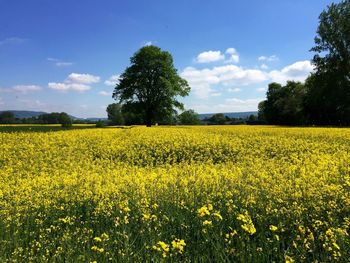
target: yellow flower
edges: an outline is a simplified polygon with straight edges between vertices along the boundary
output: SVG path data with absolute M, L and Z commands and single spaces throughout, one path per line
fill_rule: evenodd
M 101 234 L 101 239 L 104 240 L 108 240 L 109 238 L 109 237 L 106 233 L 102 233 L 104 234 Z
M 197 212 L 200 217 L 204 217 L 206 215 L 210 215 L 210 212 L 207 206 L 204 206 L 200 208 L 197 210 Z
M 285 257 L 285 263 L 294 263 L 295 261 L 293 258 L 287 255 Z
M 102 242 L 102 239 L 99 237 L 94 237 L 94 241 L 97 242 Z
M 270 225 L 269 228 L 272 232 L 274 232 L 278 230 L 278 227 L 274 226 L 275 225 Z
M 206 220 L 204 221 L 203 221 L 202 225 L 203 223 L 203 227 L 204 226 L 212 225 L 212 221 L 210 220 Z
M 91 249 L 91 250 L 96 252 L 103 253 L 104 252 L 104 248 L 100 248 L 96 246 L 92 246 Z
M 222 220 L 223 219 L 220 213 L 221 212 L 216 212 L 212 214 L 213 216 L 220 220 Z
M 252 235 L 255 233 L 256 233 L 256 229 L 252 221 L 252 220 L 247 211 L 245 211 L 244 214 L 238 214 L 236 218 L 243 223 L 241 226 L 241 228 L 249 234 Z
M 251 223 L 252 224 L 247 224 L 241 225 L 242 229 L 246 231 L 248 234 L 253 235 L 255 232 L 256 234 L 256 229 L 254 225 Z
M 172 246 L 173 249 L 178 253 L 182 254 L 185 246 L 186 246 L 186 244 L 184 240 L 182 239 L 176 239 L 171 242 Z
M 158 251 L 162 252 L 162 256 L 165 257 L 167 257 L 167 253 L 168 254 L 170 249 L 169 245 L 162 241 L 159 241 L 157 244 L 157 246 L 153 246 L 153 249 Z

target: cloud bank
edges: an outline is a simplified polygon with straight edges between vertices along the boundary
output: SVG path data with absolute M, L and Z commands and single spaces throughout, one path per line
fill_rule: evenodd
M 55 90 L 65 92 L 70 91 L 74 91 L 83 92 L 91 89 L 91 84 L 97 83 L 100 81 L 100 77 L 88 74 L 71 73 L 64 82 L 59 83 L 53 82 L 49 82 L 48 85 L 49 88 Z

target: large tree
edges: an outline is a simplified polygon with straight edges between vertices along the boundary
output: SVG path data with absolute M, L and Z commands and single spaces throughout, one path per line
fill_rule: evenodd
M 108 117 L 108 119 L 112 125 L 123 125 L 124 123 L 124 117 L 122 111 L 122 105 L 117 103 L 111 103 L 113 104 L 109 104 L 106 109 Z
M 316 52 L 313 61 L 316 68 L 316 72 L 307 82 L 308 95 L 306 99 L 306 109 L 311 122 L 317 124 L 350 125 L 350 0 L 346 0 L 336 4 L 331 4 L 326 10 L 322 12 L 319 18 L 319 24 L 315 41 L 315 46 L 310 50 Z
M 199 116 L 192 108 L 181 113 L 178 117 L 179 120 L 181 124 L 186 125 L 198 125 L 200 122 Z
M 183 109 L 183 104 L 178 101 L 178 96 L 188 96 L 190 88 L 186 80 L 182 79 L 178 74 L 173 64 L 173 59 L 170 53 L 162 50 L 158 47 L 152 45 L 143 47 L 130 58 L 131 64 L 120 77 L 120 81 L 116 86 L 113 93 L 113 98 L 126 106 L 130 112 L 134 112 L 141 115 L 145 124 L 149 126 L 157 122 L 162 122 L 174 114 L 174 109 Z
M 306 121 L 304 117 L 304 110 L 303 105 L 306 91 L 305 87 L 302 83 L 293 81 L 287 81 L 287 85 L 283 86 L 277 83 L 270 83 L 268 87 L 267 95 L 267 99 L 259 104 L 259 114 L 260 118 L 262 117 L 270 124 L 297 125 L 304 124 Z

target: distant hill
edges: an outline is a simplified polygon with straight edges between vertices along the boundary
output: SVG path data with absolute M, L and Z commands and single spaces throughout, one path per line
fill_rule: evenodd
M 245 118 L 251 116 L 249 115 L 253 115 L 257 116 L 258 114 L 258 112 L 256 111 L 250 111 L 248 112 L 234 112 L 222 113 L 226 116 L 230 118 Z M 199 114 L 199 118 L 202 120 L 206 118 L 209 118 L 215 114 L 217 113 L 209 113 L 207 114 Z
M 46 112 L 34 111 L 27 111 L 11 110 L 6 110 L 7 113 L 8 111 L 13 113 L 15 117 L 15 118 L 24 119 L 22 118 L 27 118 L 36 117 L 43 114 L 46 114 Z M 5 111 L 0 111 L 0 113 L 3 112 Z
M 6 110 L 6 112 L 12 112 L 14 114 L 15 118 L 21 119 L 25 118 L 29 118 L 36 117 L 43 114 L 48 114 L 47 112 L 35 111 L 28 111 L 22 110 L 24 111 L 16 110 Z M 69 115 L 72 119 L 79 119 L 79 118 Z M 0 113 L 3 112 L 5 111 L 0 111 Z

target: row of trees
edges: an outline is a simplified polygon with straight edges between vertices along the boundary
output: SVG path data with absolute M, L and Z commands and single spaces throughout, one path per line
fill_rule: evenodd
M 315 41 L 315 46 L 310 50 L 316 53 L 312 61 L 315 67 L 315 72 L 310 75 L 304 83 L 290 81 L 284 86 L 277 83 L 271 83 L 268 88 L 266 100 L 260 103 L 259 108 L 259 117 L 264 119 L 271 124 L 300 125 L 331 125 L 350 126 L 350 0 L 346 0 L 336 4 L 331 4 L 328 9 L 322 12 L 319 18 L 320 20 Z
M 36 117 L 26 118 L 16 118 L 13 112 L 9 111 L 5 111 L 0 113 L 0 124 L 60 124 L 64 127 L 71 127 L 73 122 L 71 118 L 67 113 L 63 112 L 60 113 L 56 112 L 45 114 L 40 115 Z
M 127 105 L 118 103 L 109 104 L 106 110 L 108 117 L 109 123 L 112 125 L 136 125 L 145 124 L 146 121 L 142 113 L 138 113 L 131 110 Z M 191 110 L 187 110 L 180 114 L 179 115 L 174 111 L 171 115 L 163 116 L 159 123 L 160 124 L 172 125 L 176 124 L 195 125 L 200 124 L 199 115 L 195 111 Z
M 259 122 L 256 115 L 251 115 L 245 118 L 230 118 L 222 113 L 213 114 L 211 117 L 206 118 L 202 120 L 199 117 L 198 113 L 191 109 L 183 111 L 181 114 L 174 114 L 169 118 L 164 120 L 159 124 L 173 125 L 177 124 L 184 125 L 197 125 L 201 124 L 212 125 L 240 124 L 258 124 Z M 134 113 L 128 111 L 127 106 L 117 103 L 109 104 L 106 110 L 107 112 L 109 123 L 111 125 L 137 125 L 144 124 L 141 113 L 138 115 Z

